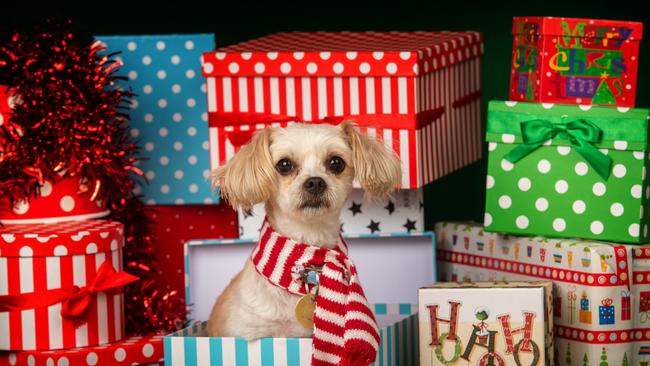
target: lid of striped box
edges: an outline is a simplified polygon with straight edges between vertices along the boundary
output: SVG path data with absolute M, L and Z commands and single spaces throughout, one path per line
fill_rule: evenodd
M 0 227 L 0 257 L 36 257 L 63 256 L 83 254 L 91 254 L 116 250 L 124 245 L 124 229 L 122 223 L 105 220 L 90 220 L 88 221 L 71 221 L 52 224 L 9 224 Z
M 275 34 L 217 49 L 215 52 L 204 53 L 202 59 L 202 71 L 205 76 L 414 76 L 434 71 L 481 55 L 483 51 L 481 32 L 468 32 L 288 32 Z

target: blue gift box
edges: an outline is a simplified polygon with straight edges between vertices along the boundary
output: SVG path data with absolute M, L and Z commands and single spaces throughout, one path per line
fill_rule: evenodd
M 602 299 L 602 305 L 599 305 L 599 325 L 608 325 L 615 324 L 615 308 L 611 299 Z
M 584 310 L 586 311 L 590 310 L 589 307 L 589 300 L 585 298 L 584 298 L 580 300 L 580 310 Z
M 201 54 L 214 49 L 214 34 L 191 34 L 186 35 L 147 35 L 101 36 L 95 37 L 106 45 L 108 53 L 121 52 L 115 58 L 124 62 L 118 74 L 127 78 L 118 82 L 119 87 L 130 88 L 136 94 L 131 105 L 130 118 L 131 135 L 140 142 L 145 160 L 138 165 L 150 183 L 140 188 L 147 204 L 195 204 L 218 203 L 218 196 L 212 192 L 209 181 L 210 172 L 205 79 L 201 77 Z
M 194 240 L 185 244 L 185 265 L 186 301 L 191 307 L 193 319 L 200 320 L 189 327 L 165 337 L 165 364 L 170 366 L 257 365 L 284 366 L 310 365 L 312 345 L 311 338 L 264 338 L 254 341 L 230 337 L 208 337 L 205 332 L 206 321 L 216 297 L 242 267 L 256 243 L 248 239 L 228 239 L 224 240 Z M 380 348 L 376 365 L 394 366 L 417 365 L 418 358 L 417 288 L 435 281 L 435 236 L 432 232 L 416 233 L 346 236 L 351 258 L 355 261 L 369 302 L 374 304 L 374 311 L 380 326 Z M 385 270 L 390 266 L 399 266 L 399 270 Z

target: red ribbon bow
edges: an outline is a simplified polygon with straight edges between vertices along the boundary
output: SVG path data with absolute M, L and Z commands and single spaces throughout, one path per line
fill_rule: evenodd
M 613 304 L 613 300 L 610 298 L 605 298 L 601 300 L 601 304 L 604 306 L 611 306 Z
M 94 278 L 91 283 L 84 287 L 72 286 L 58 289 L 14 295 L 8 295 L 0 296 L 0 312 L 13 311 L 18 311 L 49 306 L 57 303 L 62 302 L 61 315 L 67 318 L 74 318 L 84 314 L 87 310 L 89 306 L 93 295 L 99 292 L 104 292 L 114 288 L 118 288 L 135 281 L 140 278 L 124 272 L 117 272 L 110 262 L 105 261 L 99 268 Z

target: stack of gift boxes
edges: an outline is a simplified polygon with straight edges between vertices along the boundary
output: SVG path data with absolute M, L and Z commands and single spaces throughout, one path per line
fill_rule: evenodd
M 346 119 L 355 121 L 362 132 L 378 139 L 399 156 L 403 170 L 401 189 L 390 198 L 380 202 L 365 200 L 358 184 L 344 207 L 341 229 L 364 280 L 364 289 L 380 323 L 381 344 L 377 364 L 402 365 L 417 363 L 417 288 L 435 281 L 435 251 L 433 234 L 424 231 L 423 186 L 481 158 L 480 74 L 481 36 L 478 32 L 377 32 L 299 33 L 277 34 L 207 52 L 201 57 L 207 102 L 203 138 L 208 138 L 210 170 L 227 162 L 251 137 L 256 130 L 296 123 L 339 123 Z M 258 205 L 250 212 L 237 211 L 234 221 L 239 232 L 225 239 L 207 235 L 199 240 L 184 240 L 186 302 L 191 305 L 191 319 L 205 321 L 216 298 L 242 266 L 257 241 L 264 214 L 264 206 Z M 237 338 L 210 338 L 205 336 L 203 321 L 166 337 L 166 360 L 170 365 L 217 364 L 233 362 L 276 365 L 309 365 L 311 358 L 311 339 L 275 338 L 250 342 Z M 390 274 L 385 269 L 397 259 L 413 264 L 399 274 Z M 213 216 L 214 224 L 222 225 L 222 220 Z
M 103 365 L 138 362 L 151 363 L 159 361 L 162 356 L 162 336 L 125 337 L 123 286 L 138 279 L 123 272 L 122 252 L 125 241 L 122 223 L 101 219 L 110 213 L 102 202 L 92 200 L 87 188 L 82 178 L 65 176 L 55 183 L 46 180 L 40 188 L 39 196 L 28 201 L 11 202 L 7 197 L 0 198 L 0 364 L 17 365 L 50 364 L 54 365 L 83 364 Z M 4 116 L 11 116 L 9 111 Z
M 647 268 L 650 251 L 634 244 L 648 243 L 650 216 L 650 182 L 648 176 L 648 110 L 634 107 L 639 44 L 642 24 L 631 22 L 542 17 L 515 18 L 510 100 L 489 102 L 486 139 L 489 149 L 485 224 L 441 223 L 437 225 L 440 279 L 449 281 L 546 279 L 554 282 L 555 364 L 564 365 L 645 365 L 650 361 L 650 327 L 647 323 L 650 309 L 650 279 Z

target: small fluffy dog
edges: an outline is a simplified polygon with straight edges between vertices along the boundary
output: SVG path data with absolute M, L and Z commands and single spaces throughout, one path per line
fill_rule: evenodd
M 219 187 L 222 196 L 234 207 L 250 210 L 254 204 L 264 201 L 269 224 L 280 234 L 296 241 L 330 249 L 337 243 L 340 233 L 340 213 L 356 178 L 370 197 L 382 197 L 389 194 L 401 182 L 401 164 L 396 156 L 380 142 L 361 134 L 353 122 L 346 121 L 336 126 L 325 124 L 293 124 L 285 128 L 268 128 L 255 133 L 250 141 L 226 164 L 217 169 L 213 176 L 213 184 Z M 302 327 L 295 318 L 294 309 L 299 297 L 273 285 L 257 272 L 249 257 L 243 269 L 230 283 L 214 304 L 207 327 L 209 336 L 239 336 L 250 340 L 265 337 L 310 337 L 313 330 Z

